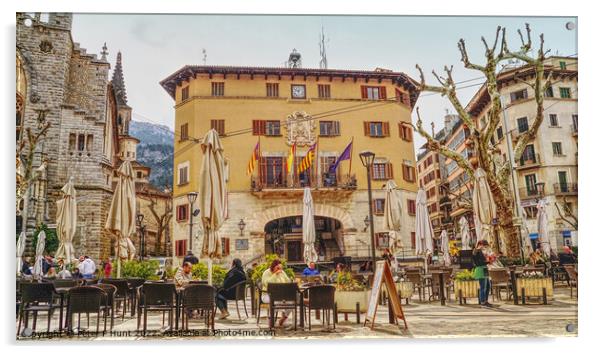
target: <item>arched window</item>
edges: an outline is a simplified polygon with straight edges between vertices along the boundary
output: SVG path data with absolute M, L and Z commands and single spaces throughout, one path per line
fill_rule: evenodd
M 24 117 L 25 109 L 25 99 L 27 95 L 26 91 L 27 89 L 25 70 L 24 71 L 23 63 L 18 54 L 16 57 L 16 139 L 17 145 L 21 139 L 22 134 Z

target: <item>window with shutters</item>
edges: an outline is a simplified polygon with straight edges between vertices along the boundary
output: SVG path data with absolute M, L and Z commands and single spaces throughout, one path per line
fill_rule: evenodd
M 554 93 L 553 88 L 552 86 L 548 86 L 545 91 L 544 93 L 544 97 L 550 97 L 550 98 L 554 97 Z
M 385 199 L 380 198 L 378 199 L 373 199 L 373 211 L 375 215 L 384 215 L 385 203 Z
M 560 92 L 560 97 L 563 98 L 571 98 L 571 92 L 570 88 L 566 87 L 561 87 L 559 88 Z
M 333 172 L 330 171 L 330 167 L 335 163 L 337 158 L 334 156 L 320 156 L 320 169 L 322 176 L 322 186 L 327 187 L 333 187 L 337 186 L 337 181 L 340 180 L 341 170 L 343 169 L 338 168 Z
M 516 91 L 511 93 L 510 96 L 510 101 L 513 102 L 527 99 L 528 97 L 527 89 L 523 89 L 523 90 Z
M 226 256 L 230 255 L 230 239 L 226 237 L 222 237 L 221 239 L 222 247 L 222 257 L 226 257 Z
M 279 84 L 277 83 L 266 83 L 266 93 L 267 97 L 279 97 Z
M 187 240 L 176 240 L 175 247 L 175 256 L 178 257 L 183 257 L 186 255 L 187 249 Z
M 178 205 L 176 209 L 176 221 L 179 222 L 187 221 L 189 217 L 189 204 L 181 204 L 183 205 Z
M 320 126 L 320 136 L 324 137 L 335 136 L 339 136 L 340 134 L 340 128 L 339 121 L 321 121 L 319 122 Z
M 566 68 L 567 66 L 565 61 L 559 61 L 559 66 L 561 70 L 566 70 Z
M 399 135 L 402 140 L 410 142 L 412 141 L 412 129 L 404 124 L 403 123 L 399 123 Z
M 184 101 L 188 99 L 189 97 L 189 86 L 187 86 L 181 89 L 181 101 Z
M 330 85 L 322 84 L 318 84 L 318 97 L 321 98 L 331 98 L 330 87 Z
M 225 120 L 221 119 L 217 120 L 216 119 L 212 119 L 211 122 L 211 128 L 216 130 L 220 136 L 224 136 L 225 134 Z
M 382 86 L 361 86 L 362 99 L 373 100 L 381 100 L 386 99 L 386 87 Z
M 266 121 L 264 120 L 254 120 L 253 119 L 252 124 L 253 135 L 265 135 L 266 123 Z
M 284 170 L 284 157 L 261 157 L 261 164 L 262 172 L 261 176 L 262 180 L 262 184 L 267 187 L 281 187 L 286 185 Z
M 212 96 L 224 96 L 224 86 L 225 86 L 224 82 L 213 82 L 211 83 L 212 91 Z
M 396 96 L 396 100 L 401 103 L 406 104 L 404 105 L 410 106 L 410 97 L 408 94 L 396 89 L 395 92 Z
M 415 215 L 416 213 L 416 207 L 415 200 L 411 199 L 408 199 L 407 202 L 407 206 L 408 214 L 411 215 Z
M 415 232 L 411 232 L 411 248 L 414 249 L 416 248 L 416 236 Z
M 562 143 L 560 142 L 552 142 L 553 151 L 553 155 L 556 156 L 563 156 Z
M 270 136 L 279 136 L 281 135 L 280 122 L 281 121 L 273 120 L 267 120 L 265 124 L 265 135 Z
M 373 121 L 371 122 L 364 122 L 364 132 L 366 136 L 375 137 L 389 137 L 389 122 Z
M 382 249 L 391 247 L 389 242 L 390 238 L 389 232 L 378 232 L 380 233 L 375 233 L 376 245 L 377 248 L 381 248 Z
M 517 119 L 518 132 L 521 133 L 528 131 L 529 127 L 528 118 L 526 117 L 522 117 Z
M 372 166 L 372 179 L 375 180 L 386 180 L 391 179 L 393 178 L 392 165 L 391 163 L 373 163 Z
M 549 114 L 550 126 L 553 127 L 558 127 L 558 121 L 557 114 Z
M 189 139 L 188 130 L 188 123 L 187 123 L 180 125 L 180 141 L 188 140 Z
M 403 179 L 408 182 L 415 182 L 416 178 L 415 167 L 406 164 L 402 164 Z
M 185 162 L 178 165 L 178 185 L 183 185 L 188 183 L 189 181 L 189 162 Z

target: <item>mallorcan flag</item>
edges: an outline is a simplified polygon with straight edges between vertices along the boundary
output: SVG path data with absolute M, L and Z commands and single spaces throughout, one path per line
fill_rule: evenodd
M 255 169 L 256 163 L 259 158 L 260 152 L 260 146 L 258 141 L 254 149 L 251 157 L 248 163 L 247 171 L 247 175 L 251 175 Z
M 312 166 L 313 161 L 315 157 L 315 152 L 317 143 L 316 143 L 311 146 L 306 155 L 302 160 L 299 165 L 297 169 L 297 173 L 300 173 L 308 169 Z
M 287 158 L 286 166 L 287 168 L 287 172 L 289 173 L 292 171 L 294 163 L 294 161 L 296 153 L 296 143 L 294 143 L 290 148 L 288 157 Z

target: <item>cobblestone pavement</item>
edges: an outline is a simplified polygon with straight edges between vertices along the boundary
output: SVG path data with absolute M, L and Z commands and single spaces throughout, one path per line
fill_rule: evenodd
M 206 333 L 202 320 L 191 320 L 189 327 L 191 331 L 167 336 L 160 331 L 162 316 L 158 314 L 148 314 L 148 328 L 154 330 L 150 336 L 142 337 L 136 330 L 137 322 L 135 317 L 116 318 L 113 332 L 100 336 L 89 333 L 61 338 L 73 340 L 170 340 L 257 339 L 302 338 L 320 339 L 341 338 L 445 338 L 468 337 L 543 337 L 576 336 L 578 332 L 577 317 L 577 299 L 569 297 L 568 288 L 556 288 L 553 300 L 549 305 L 536 304 L 518 305 L 505 301 L 494 302 L 495 308 L 485 308 L 475 304 L 477 300 L 469 301 L 468 305 L 459 305 L 453 299 L 445 306 L 441 306 L 439 302 L 419 303 L 417 299 L 412 299 L 409 305 L 403 306 L 409 329 L 404 329 L 401 321 L 400 326 L 388 324 L 387 306 L 379 306 L 375 325 L 373 330 L 363 326 L 363 315 L 360 324 L 355 323 L 355 315 L 349 315 L 349 321 L 345 321 L 343 314 L 339 314 L 339 321 L 334 331 L 323 328 L 320 320 L 312 320 L 312 331 L 307 330 L 307 322 L 304 330 L 278 329 L 270 333 L 266 319 L 262 318 L 258 327 L 254 316 L 240 324 L 233 320 L 216 321 L 215 328 L 217 333 Z M 44 333 L 34 333 L 32 337 L 18 339 L 26 341 L 34 339 L 49 340 Z M 38 316 L 38 329 L 42 331 L 46 329 L 46 317 Z M 95 314 L 90 320 L 89 330 L 95 330 Z M 237 318 L 233 303 L 230 308 L 233 318 Z M 53 326 L 58 322 L 58 315 L 54 315 Z M 86 320 L 82 317 L 82 326 L 87 326 Z M 250 303 L 246 304 L 250 312 Z M 58 333 L 50 333 L 56 337 Z

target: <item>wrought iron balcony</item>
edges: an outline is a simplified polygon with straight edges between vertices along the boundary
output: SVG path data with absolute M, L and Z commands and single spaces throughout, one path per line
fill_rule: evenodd
M 578 192 L 578 184 L 576 183 L 555 183 L 554 186 L 554 193 L 557 195 L 576 195 Z
M 540 196 L 540 195 L 535 186 L 531 187 L 525 187 L 519 188 L 519 194 L 522 200 L 523 199 L 527 199 L 536 198 Z
M 336 190 L 340 189 L 345 190 L 357 190 L 357 180 L 355 175 L 345 175 L 341 177 L 324 175 L 319 186 L 316 178 L 306 179 L 299 179 L 291 180 L 290 176 L 284 176 L 277 178 L 269 178 L 261 179 L 257 177 L 253 177 L 251 180 L 251 190 L 254 192 L 258 192 L 270 190 L 301 190 L 308 186 L 313 189 Z
M 526 157 L 528 158 L 522 157 L 520 160 L 518 166 L 517 164 L 517 169 L 523 169 L 535 167 L 539 166 L 541 163 L 539 154 L 533 154 L 533 155 Z

